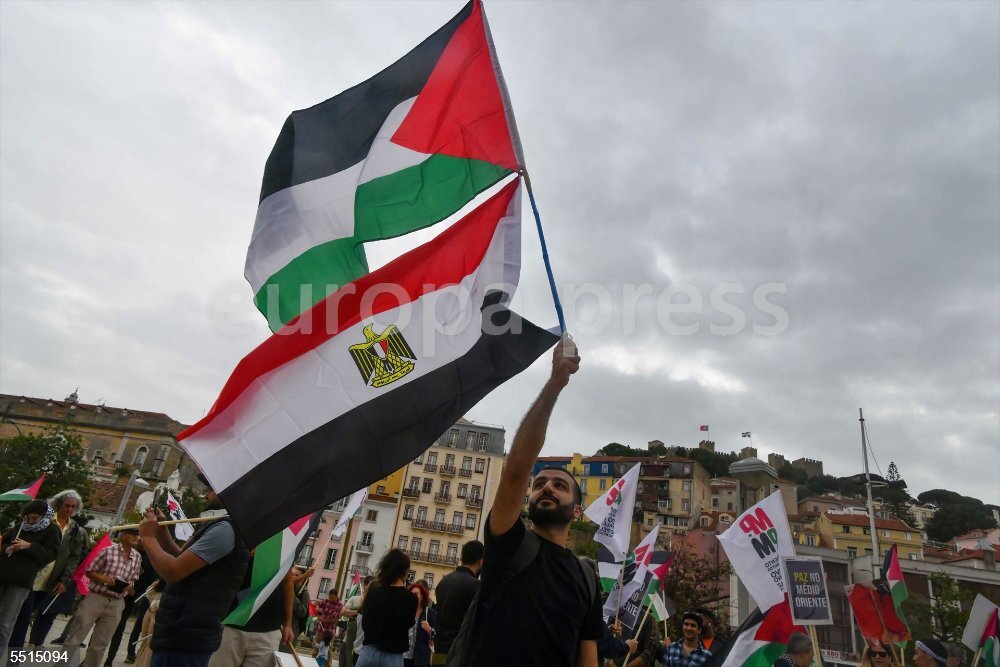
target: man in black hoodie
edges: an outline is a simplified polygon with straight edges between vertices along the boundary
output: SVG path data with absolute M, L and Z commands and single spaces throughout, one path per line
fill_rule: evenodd
M 220 647 L 223 629 L 221 623 L 244 579 L 250 557 L 248 548 L 236 533 L 231 520 L 220 512 L 219 520 L 202 524 L 183 548 L 173 541 L 166 527 L 157 524 L 166 518 L 161 511 L 149 508 L 140 526 L 140 532 L 150 563 L 166 582 L 156 617 L 152 642 L 152 667 L 206 667 L 212 654 Z M 222 510 L 222 503 L 204 476 L 199 474 L 198 479 L 207 487 L 205 498 L 209 510 L 215 512 Z

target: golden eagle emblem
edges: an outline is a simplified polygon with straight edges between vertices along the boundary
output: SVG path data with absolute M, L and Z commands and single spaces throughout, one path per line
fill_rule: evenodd
M 378 335 L 374 333 L 372 324 L 368 324 L 363 331 L 367 342 L 349 346 L 349 350 L 365 383 L 377 388 L 391 383 L 403 377 L 413 370 L 416 357 L 396 325 L 389 325 Z

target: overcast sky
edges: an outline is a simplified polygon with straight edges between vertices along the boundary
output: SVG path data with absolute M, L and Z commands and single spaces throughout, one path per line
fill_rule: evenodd
M 705 423 L 721 451 L 740 449 L 749 430 L 762 458 L 771 452 L 822 459 L 828 473 L 846 476 L 862 469 L 857 408 L 863 408 L 880 470 L 894 460 L 914 493 L 942 486 L 1000 504 L 1000 2 L 778 3 L 490 2 L 486 9 L 509 87 L 555 270 L 584 359 L 581 371 L 559 401 L 543 454 L 590 453 L 607 443 L 695 445 Z M 266 158 L 288 113 L 326 99 L 387 66 L 453 16 L 462 3 L 48 3 L 5 1 L 0 14 L 0 391 L 61 399 L 79 385 L 81 401 L 163 412 L 191 424 L 210 406 L 235 363 L 269 333 L 241 276 Z M 545 359 L 483 401 L 468 416 L 513 430 L 547 372 Z M 523 305 L 546 325 L 554 322 L 534 237 L 525 233 Z M 670 315 L 664 307 L 694 298 L 693 312 Z M 373 248 L 376 260 L 393 250 Z

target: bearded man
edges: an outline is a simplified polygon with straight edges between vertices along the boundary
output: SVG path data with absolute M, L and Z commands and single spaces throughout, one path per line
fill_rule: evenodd
M 539 469 L 531 485 L 528 517 L 533 525 L 529 533 L 519 515 L 533 467 L 544 442 L 548 423 L 557 399 L 581 364 L 575 345 L 565 336 L 554 351 L 551 375 L 517 431 L 500 480 L 497 494 L 489 514 L 485 534 L 486 552 L 481 574 L 482 582 L 470 657 L 464 664 L 485 667 L 517 665 L 545 665 L 553 667 L 597 667 L 597 642 L 604 630 L 600 600 L 596 593 L 596 579 L 582 571 L 585 566 L 567 547 L 570 523 L 583 513 L 581 489 L 571 474 L 560 468 Z M 513 573 L 509 563 L 520 561 L 519 551 L 527 540 L 535 557 L 521 570 Z

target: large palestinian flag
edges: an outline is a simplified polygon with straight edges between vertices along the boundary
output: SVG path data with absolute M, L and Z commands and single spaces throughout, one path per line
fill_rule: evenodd
M 985 663 L 985 667 L 1000 667 L 1000 620 L 998 620 L 998 610 L 994 609 L 987 623 L 980 641 L 980 652 L 984 659 Z
M 312 533 L 319 525 L 323 514 L 322 509 L 309 516 L 304 516 L 285 529 L 267 539 L 256 547 L 252 562 L 250 586 L 239 592 L 235 600 L 236 606 L 222 622 L 227 625 L 244 626 L 281 583 Z
M 201 421 L 178 435 L 178 441 L 210 480 L 248 544 L 256 544 L 301 517 L 387 475 L 413 459 L 494 388 L 526 368 L 559 338 L 510 312 L 505 305 L 518 280 L 520 265 L 520 179 L 513 180 L 471 213 L 427 243 L 336 292 L 313 308 L 317 325 L 308 330 L 291 326 L 273 335 L 239 363 L 212 408 Z M 266 502 L 261 493 L 280 494 L 281 502 Z
M 395 237 L 442 221 L 522 164 L 514 120 L 480 0 L 472 0 L 454 18 L 402 58 L 368 80 L 313 107 L 293 112 L 287 119 L 266 163 L 255 226 L 246 261 L 245 276 L 254 291 L 256 303 L 274 331 L 326 296 L 329 286 L 342 286 L 369 272 L 362 243 Z
M 725 645 L 705 663 L 705 667 L 770 667 L 785 651 L 788 640 L 793 632 L 805 630 L 800 626 L 793 626 L 791 612 L 787 599 L 775 605 L 765 612 L 757 609 L 744 621 Z

